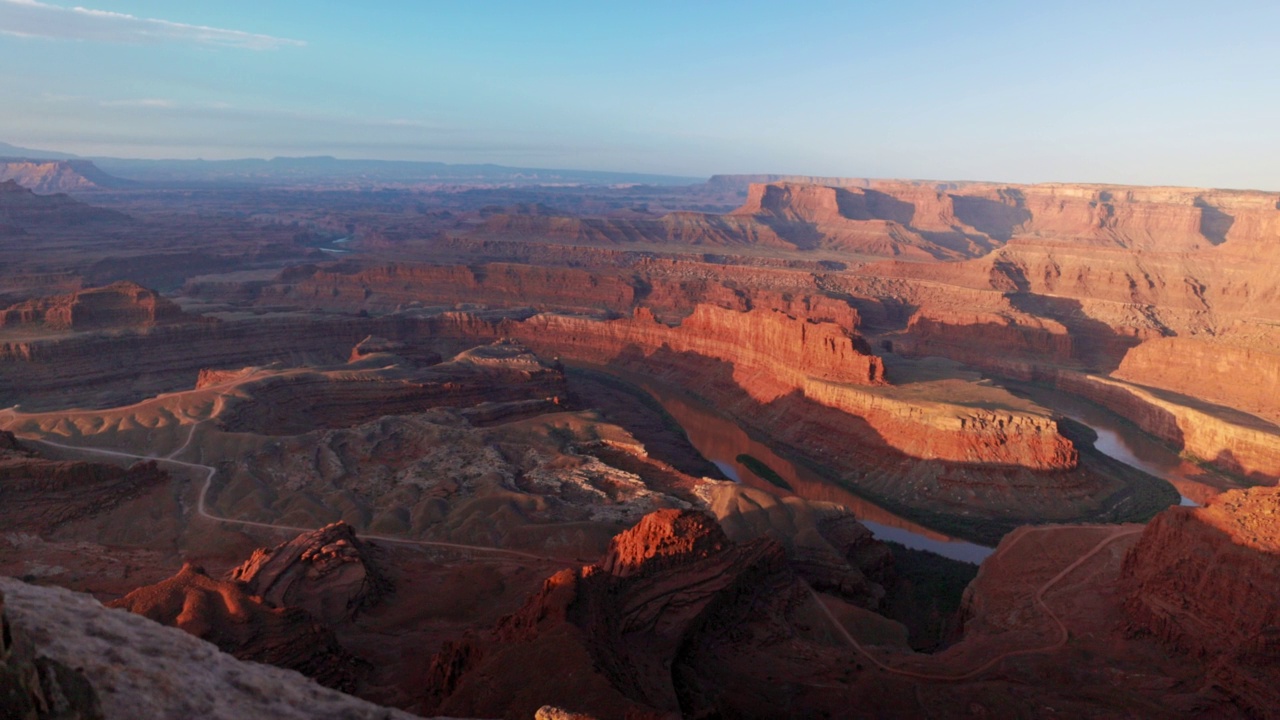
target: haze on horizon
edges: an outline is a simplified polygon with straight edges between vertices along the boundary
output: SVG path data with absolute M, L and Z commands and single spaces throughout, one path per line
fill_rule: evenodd
M 1280 65 L 1280 4 L 1260 1 L 1206 5 L 1186 2 L 1059 3 L 809 2 L 798 8 L 765 2 L 532 3 L 302 2 L 167 3 L 156 0 L 84 0 L 86 8 L 34 0 L 0 0 L 0 142 L 85 155 L 163 158 L 222 158 L 318 155 L 698 175 L 771 172 L 813 175 L 1121 183 L 1280 190 L 1280 94 L 1275 72 Z

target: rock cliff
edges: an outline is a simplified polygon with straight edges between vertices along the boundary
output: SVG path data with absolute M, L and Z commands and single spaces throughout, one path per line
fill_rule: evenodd
M 1131 383 L 1163 389 L 1260 415 L 1273 422 L 1280 422 L 1280 354 L 1263 350 L 1235 347 L 1198 338 L 1169 337 L 1150 340 L 1129 350 L 1112 376 Z
M 738 545 L 729 541 L 714 521 L 693 511 L 657 511 L 614 539 L 606 556 L 596 565 L 557 573 L 517 612 L 503 619 L 486 636 L 449 644 L 435 657 L 427 683 L 443 711 L 514 717 L 530 716 L 546 703 L 599 716 L 657 717 L 729 712 L 741 701 L 706 683 L 712 653 L 734 649 L 744 654 L 759 653 L 793 633 L 782 619 L 788 607 L 805 597 L 788 569 L 782 548 L 769 539 Z M 513 681 L 532 667 L 538 667 L 539 686 L 535 692 Z
M 0 311 L 0 328 L 35 328 L 55 331 L 62 330 L 94 330 L 147 327 L 159 324 L 180 322 L 190 319 L 173 303 L 153 291 L 131 282 L 123 281 L 103 287 L 80 291 L 67 295 L 28 301 Z
M 67 523 L 104 513 L 131 499 L 152 491 L 165 483 L 168 477 L 154 462 L 139 463 L 127 469 L 111 465 L 77 461 L 56 461 L 43 458 L 18 443 L 9 432 L 0 431 L 0 525 L 9 530 L 47 534 Z
M 1244 713 L 1257 717 L 1271 717 L 1280 705 L 1280 606 L 1274 601 L 1280 591 L 1280 488 L 1253 488 L 1246 491 L 1231 491 L 1204 508 L 1175 508 L 1160 514 L 1147 527 L 1138 543 L 1125 558 L 1123 573 L 1129 590 L 1125 606 L 1132 632 L 1156 637 L 1169 648 L 1198 658 L 1206 667 L 1209 680 L 1229 696 Z
M 642 308 L 631 318 L 607 320 L 544 314 L 521 321 L 502 321 L 493 332 L 517 338 L 542 352 L 600 365 L 632 366 L 645 372 L 679 376 L 682 385 L 707 387 L 708 377 L 698 378 L 699 365 L 679 359 L 694 357 L 726 363 L 737 387 L 762 404 L 793 393 L 820 404 L 861 418 L 892 447 L 914 457 L 955 462 L 1013 465 L 1043 470 L 1075 467 L 1075 449 L 1046 414 L 985 409 L 899 397 L 865 388 L 886 384 L 884 365 L 861 338 L 829 323 L 815 323 L 793 318 L 778 311 L 735 312 L 702 304 L 677 327 L 666 326 Z
M 748 246 L 787 251 L 835 250 L 857 256 L 901 257 L 916 260 L 952 260 L 979 257 L 1016 239 L 1133 250 L 1193 251 L 1274 230 L 1279 222 L 1274 195 L 1263 193 L 1094 185 L 1003 185 L 987 183 L 929 183 L 904 181 L 762 176 L 748 185 L 745 204 L 729 214 L 674 213 L 655 219 L 586 218 L 540 215 L 501 215 L 489 218 L 477 232 L 485 237 L 534 236 L 554 241 L 587 244 L 637 243 L 734 248 Z M 732 185 L 742 179 L 720 182 Z
M 375 705 L 318 685 L 298 673 L 255 663 L 246 663 L 218 650 L 214 645 L 129 612 L 106 609 L 90 597 L 59 588 L 36 587 L 8 578 L 0 578 L 0 590 L 5 596 L 4 612 L 9 629 L 32 640 L 36 662 L 77 669 L 98 699 L 102 719 L 129 720 L 137 718 L 239 720 L 244 718 L 325 719 L 410 720 L 418 716 Z M 90 711 L 81 717 L 96 717 Z M 80 688 L 69 683 L 63 687 Z
M 186 564 L 175 576 L 156 584 L 136 589 L 119 599 L 108 603 L 107 607 L 126 610 L 161 624 L 175 627 L 214 645 L 238 659 L 294 670 L 314 679 L 323 685 L 349 692 L 355 689 L 360 663 L 339 644 L 331 628 L 300 607 L 274 604 L 263 600 L 252 588 L 241 583 L 210 578 L 202 568 Z
M 11 158 L 0 158 L 0 181 L 12 181 L 39 193 L 58 193 L 121 188 L 134 184 L 126 180 L 109 175 L 88 160 L 38 160 Z
M 377 551 L 357 537 L 350 525 L 338 522 L 299 536 L 274 548 L 260 548 L 242 564 L 231 571 L 230 578 L 242 584 L 246 592 L 277 608 L 298 607 L 327 623 L 338 623 L 352 619 L 363 610 L 374 605 L 392 589 L 391 582 L 373 559 Z

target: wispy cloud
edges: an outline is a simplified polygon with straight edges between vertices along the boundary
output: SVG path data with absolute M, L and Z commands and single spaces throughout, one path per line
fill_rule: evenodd
M 141 44 L 172 42 L 256 50 L 266 50 L 306 45 L 302 41 L 235 30 L 188 24 L 81 7 L 65 7 L 32 0 L 0 0 L 0 33 L 19 36 Z
M 101 101 L 100 105 L 104 107 L 133 107 L 156 108 L 172 108 L 176 106 L 172 100 L 153 98 L 142 98 L 140 99 L 131 99 L 111 100 Z

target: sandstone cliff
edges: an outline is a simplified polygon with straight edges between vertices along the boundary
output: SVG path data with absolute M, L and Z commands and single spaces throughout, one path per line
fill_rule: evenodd
M 121 188 L 134 184 L 129 181 L 109 175 L 87 160 L 38 160 L 14 158 L 0 158 L 0 182 L 13 181 L 38 193 L 58 193 Z
M 742 698 L 733 698 L 705 681 L 714 674 L 710 653 L 732 648 L 745 655 L 765 652 L 792 632 L 782 618 L 786 608 L 803 597 L 787 567 L 782 548 L 768 539 L 735 546 L 711 519 L 698 513 L 671 510 L 653 513 L 614 539 L 606 556 L 596 565 L 557 573 L 518 611 L 500 621 L 485 638 L 450 643 L 434 658 L 428 684 L 443 711 L 514 717 L 531 715 L 545 703 L 600 716 L 647 718 L 742 711 Z M 535 692 L 521 687 L 516 678 L 537 666 L 540 685 Z M 773 637 L 741 632 L 748 625 Z
M 1132 632 L 1154 636 L 1170 648 L 1199 658 L 1206 666 L 1210 681 L 1227 694 L 1246 715 L 1271 718 L 1280 706 L 1280 605 L 1274 601 L 1280 591 L 1280 488 L 1257 488 L 1227 493 L 1205 508 L 1173 508 L 1149 523 L 1140 540 L 1125 559 L 1123 572 L 1130 591 L 1125 605 Z
M 679 375 L 681 384 L 692 386 L 706 383 L 708 378 L 697 379 L 699 364 L 679 361 L 680 356 L 725 362 L 738 388 L 762 404 L 793 393 L 863 419 L 891 446 L 914 457 L 958 462 L 1014 465 L 1044 470 L 1075 467 L 1075 450 L 1050 417 L 1011 409 L 1006 411 L 910 399 L 863 388 L 885 384 L 883 361 L 871 353 L 865 342 L 832 324 L 806 322 L 775 311 L 734 312 L 702 304 L 676 328 L 659 322 L 643 308 L 631 319 L 603 320 L 542 314 L 522 321 L 503 321 L 493 332 L 518 338 L 540 351 L 600 365 L 634 366 L 638 371 Z
M 262 548 L 230 573 L 230 578 L 242 584 L 246 592 L 277 608 L 299 607 L 325 622 L 334 623 L 350 620 L 363 610 L 376 604 L 393 587 L 384 572 L 373 560 L 376 550 L 359 539 L 349 525 L 339 522 L 299 536 L 274 548 Z
M 637 310 L 634 317 L 608 321 L 578 317 L 544 314 L 522 321 L 501 322 L 497 331 L 520 338 L 536 349 L 603 364 L 632 349 L 648 354 L 663 348 L 679 353 L 685 352 L 733 364 L 737 373 L 757 376 L 764 386 L 757 389 L 762 395 L 781 394 L 799 387 L 808 376 L 828 381 L 867 385 L 883 384 L 883 364 L 860 338 L 830 323 L 813 323 L 776 311 L 756 310 L 742 313 L 702 304 L 676 328 L 660 322 L 646 309 Z
M 214 644 L 222 651 L 242 660 L 257 662 L 297 671 L 326 686 L 349 692 L 355 689 L 359 662 L 339 644 L 331 628 L 302 608 L 269 604 L 243 584 L 210 578 L 202 568 L 186 564 L 175 576 L 154 585 L 138 588 L 119 599 L 108 603 L 106 607 L 123 609 L 164 625 L 172 626 Z
M 176 304 L 153 291 L 131 282 L 123 281 L 103 287 L 80 291 L 67 295 L 27 301 L 0 311 L 0 328 L 37 328 L 47 330 L 92 330 L 147 327 L 159 324 L 179 322 L 189 319 Z
M 0 526 L 13 531 L 21 530 L 44 535 L 67 523 L 104 513 L 131 499 L 152 491 L 165 483 L 168 477 L 154 462 L 139 463 L 127 469 L 112 465 L 75 461 L 55 461 L 42 458 L 18 443 L 9 432 L 0 431 Z
M 1112 376 L 1136 384 L 1168 390 L 1259 415 L 1273 422 L 1280 422 L 1280 354 L 1259 349 L 1240 348 L 1213 342 L 1207 339 L 1178 337 L 1149 340 L 1129 350 Z
M 1280 476 L 1280 429 L 1274 424 L 1255 416 L 1185 396 L 1168 393 L 1103 376 L 1036 365 L 1024 361 L 993 359 L 979 366 L 1006 377 L 1046 384 L 1099 405 L 1128 420 L 1147 433 L 1176 448 L 1187 456 L 1260 483 L 1274 484 Z
M 583 218 L 540 215 L 500 215 L 487 219 L 477 232 L 490 237 L 533 236 L 548 240 L 590 245 L 628 243 L 732 247 L 751 246 L 791 251 L 834 250 L 851 254 L 929 260 L 951 260 L 978 257 L 1015 240 L 1082 246 L 1183 252 L 1208 248 L 1228 241 L 1247 242 L 1275 229 L 1280 221 L 1275 195 L 1248 192 L 1093 185 L 1013 185 L 761 176 L 749 184 L 745 204 L 728 215 L 673 213 L 658 219 Z M 726 187 L 742 181 L 724 179 Z

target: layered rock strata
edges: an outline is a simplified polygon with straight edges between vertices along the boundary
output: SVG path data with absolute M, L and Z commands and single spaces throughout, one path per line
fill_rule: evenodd
M 449 644 L 434 658 L 428 683 L 443 712 L 528 717 L 545 703 L 597 715 L 657 718 L 676 713 L 695 715 L 713 711 L 722 700 L 713 688 L 704 686 L 697 678 L 702 671 L 695 659 L 702 644 L 729 641 L 730 628 L 751 622 L 783 632 L 773 614 L 801 598 L 780 545 L 764 539 L 741 545 L 732 544 L 712 519 L 695 512 L 670 510 L 654 512 L 614 539 L 606 556 L 596 565 L 556 573 L 519 611 L 501 620 L 486 638 Z M 515 680 L 530 662 L 538 663 L 540 686 L 532 693 Z M 754 643 L 744 638 L 738 641 L 744 651 Z
M 1174 508 L 1156 517 L 1147 527 L 1138 543 L 1125 559 L 1123 573 L 1129 591 L 1125 605 L 1131 632 L 1153 636 L 1168 647 L 1199 659 L 1206 667 L 1209 680 L 1250 717 L 1272 717 L 1280 704 L 1280 607 L 1275 600 L 1280 591 L 1280 488 L 1254 488 L 1244 491 L 1231 491 L 1204 508 Z
M 392 588 L 391 582 L 373 560 L 376 550 L 359 539 L 349 524 L 338 522 L 299 536 L 274 548 L 258 548 L 249 559 L 231 571 L 230 578 L 242 584 L 246 592 L 277 608 L 300 607 L 328 624 L 351 620 L 364 609 L 378 603 Z
M 640 371 L 662 374 L 675 370 L 687 376 L 697 375 L 697 363 L 683 363 L 673 369 L 673 352 L 726 363 L 736 386 L 760 403 L 767 403 L 791 394 L 863 419 L 885 442 L 908 456 L 954 462 L 1011 465 L 1043 470 L 1069 469 L 1076 465 L 1076 451 L 1047 413 L 1034 414 L 1018 410 L 997 410 L 902 398 L 867 388 L 886 384 L 884 366 L 863 341 L 832 325 L 795 319 L 777 311 L 737 313 L 712 306 L 700 306 L 676 328 L 660 322 L 642 309 L 631 319 L 604 320 L 543 314 L 521 321 L 506 321 L 495 326 L 494 333 L 517 337 L 539 351 L 599 365 L 633 365 Z M 681 384 L 704 385 L 708 379 L 685 378 Z
M 243 583 L 210 578 L 202 568 L 186 564 L 176 575 L 157 584 L 136 589 L 106 606 L 129 611 L 164 625 L 172 626 L 213 644 L 236 658 L 298 671 L 324 685 L 349 692 L 355 689 L 360 663 L 339 644 L 331 628 L 300 607 L 270 604 Z
M 0 311 L 0 328 L 24 328 L 31 327 L 48 330 L 85 330 L 147 327 L 164 323 L 180 322 L 187 319 L 177 305 L 153 291 L 131 282 L 123 281 L 103 287 L 80 291 L 67 295 L 28 301 Z
M 1240 348 L 1211 342 L 1204 339 L 1172 337 L 1151 340 L 1138 345 L 1127 352 L 1112 377 L 1134 384 L 1167 390 L 1256 414 L 1273 422 L 1280 422 L 1280 354 L 1257 349 Z
M 127 469 L 111 465 L 77 461 L 58 461 L 45 459 L 20 444 L 11 433 L 0 431 L 0 524 L 7 530 L 46 534 L 67 523 L 105 513 L 125 502 L 153 490 L 167 481 L 168 477 L 154 462 L 139 463 Z
M 775 311 L 754 310 L 742 313 L 702 304 L 675 328 L 660 322 L 645 308 L 638 309 L 633 318 L 605 321 L 579 317 L 544 314 L 523 321 L 502 323 L 496 330 L 517 337 L 538 349 L 603 364 L 632 349 L 649 354 L 661 349 L 732 363 L 736 373 L 761 380 L 759 392 L 776 396 L 800 387 L 807 378 L 861 385 L 872 385 L 884 383 L 883 363 L 860 338 L 830 323 L 813 323 Z

